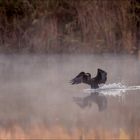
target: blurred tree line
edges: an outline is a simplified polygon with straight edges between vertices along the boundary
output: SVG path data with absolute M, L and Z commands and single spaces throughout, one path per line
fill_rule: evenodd
M 126 53 L 137 54 L 140 48 L 140 4 L 139 0 L 0 0 L 0 53 L 9 53 L 13 52 L 16 53 L 20 52 L 31 53 L 101 53 L 105 52 L 114 53 Z

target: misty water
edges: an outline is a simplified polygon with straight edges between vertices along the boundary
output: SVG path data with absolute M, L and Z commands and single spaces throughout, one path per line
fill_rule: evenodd
M 102 93 L 98 92 L 91 93 L 84 90 L 91 88 L 87 85 L 82 84 L 76 85 L 72 85 L 68 82 L 80 72 L 83 71 L 91 73 L 93 77 L 95 76 L 98 68 L 105 70 L 108 74 L 108 78 L 105 86 L 116 86 L 118 87 L 140 86 L 140 61 L 137 57 L 126 55 L 127 56 L 118 55 L 69 55 L 61 55 L 0 55 L 0 128 L 9 129 L 15 124 L 20 126 L 24 129 L 30 128 L 33 125 L 43 125 L 49 127 L 56 125 L 64 126 L 69 131 L 75 128 L 81 129 L 82 133 L 85 134 L 91 129 L 96 129 L 101 128 L 109 130 L 115 135 L 117 135 L 119 129 L 123 129 L 129 134 L 134 135 L 133 132 L 140 128 L 140 111 L 139 113 L 140 105 L 140 90 L 134 90 L 110 91 L 112 92 L 106 91 Z

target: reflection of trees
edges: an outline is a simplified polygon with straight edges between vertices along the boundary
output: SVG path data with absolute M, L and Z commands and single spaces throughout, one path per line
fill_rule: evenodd
M 74 102 L 82 108 L 84 109 L 86 107 L 91 107 L 93 102 L 96 104 L 97 104 L 99 111 L 102 111 L 106 109 L 107 107 L 107 101 L 106 97 L 102 94 L 100 94 L 97 92 L 92 92 L 91 94 L 85 97 L 73 97 Z

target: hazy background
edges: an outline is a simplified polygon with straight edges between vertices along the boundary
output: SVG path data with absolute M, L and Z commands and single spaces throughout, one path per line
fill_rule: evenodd
M 118 53 L 125 53 L 138 54 L 140 46 L 139 47 L 140 29 L 140 2 L 137 0 L 71 0 L 7 0 L 1 0 L 0 3 L 0 52 L 9 53 L 101 53 L 105 52 Z
M 107 71 L 108 75 L 107 84 L 118 83 L 120 82 L 125 85 L 140 85 L 139 74 L 140 63 L 138 58 L 127 55 L 125 56 L 99 55 L 61 55 L 0 55 L 0 117 L 1 137 L 3 138 L 2 132 L 5 131 L 5 138 L 7 133 L 12 137 L 20 138 L 25 137 L 38 138 L 79 138 L 107 138 L 107 136 L 111 138 L 122 138 L 119 136 L 123 135 L 123 138 L 139 138 L 139 132 L 140 124 L 139 126 L 140 116 L 139 112 L 140 104 L 139 99 L 140 95 L 140 91 L 129 91 L 123 94 L 125 96 L 110 96 L 106 95 L 105 97 L 107 101 L 107 107 L 100 111 L 97 104 L 98 100 L 90 97 L 91 105 L 84 108 L 82 108 L 74 102 L 73 97 L 83 98 L 89 96 L 91 93 L 84 93 L 82 89 L 89 88 L 89 86 L 84 84 L 78 85 L 70 85 L 69 81 L 81 71 L 90 72 L 94 77 L 96 74 L 97 68 L 101 68 Z M 32 130 L 34 126 L 38 127 L 40 131 L 36 133 Z M 19 127 L 24 135 L 20 135 L 21 131 L 15 129 L 14 127 Z M 50 135 L 45 131 L 46 129 L 50 131 Z M 59 133 L 62 133 L 60 137 Z M 17 133 L 17 135 L 13 134 Z

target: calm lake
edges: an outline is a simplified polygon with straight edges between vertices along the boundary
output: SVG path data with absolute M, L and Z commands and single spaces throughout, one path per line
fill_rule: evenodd
M 85 89 L 91 88 L 87 85 L 83 84 L 76 85 L 72 85 L 68 82 L 82 71 L 89 72 L 94 77 L 97 72 L 97 68 L 100 68 L 104 70 L 108 73 L 108 78 L 105 85 L 120 87 L 121 86 L 140 86 L 140 59 L 129 55 L 77 55 L 62 55 L 0 55 L 0 138 L 44 138 L 49 139 L 53 138 L 62 139 L 77 139 L 81 140 L 86 139 L 106 139 L 110 138 L 123 139 L 140 139 L 140 90 L 133 90 L 111 91 L 106 90 L 105 93 L 96 92 L 96 93 L 85 92 Z

